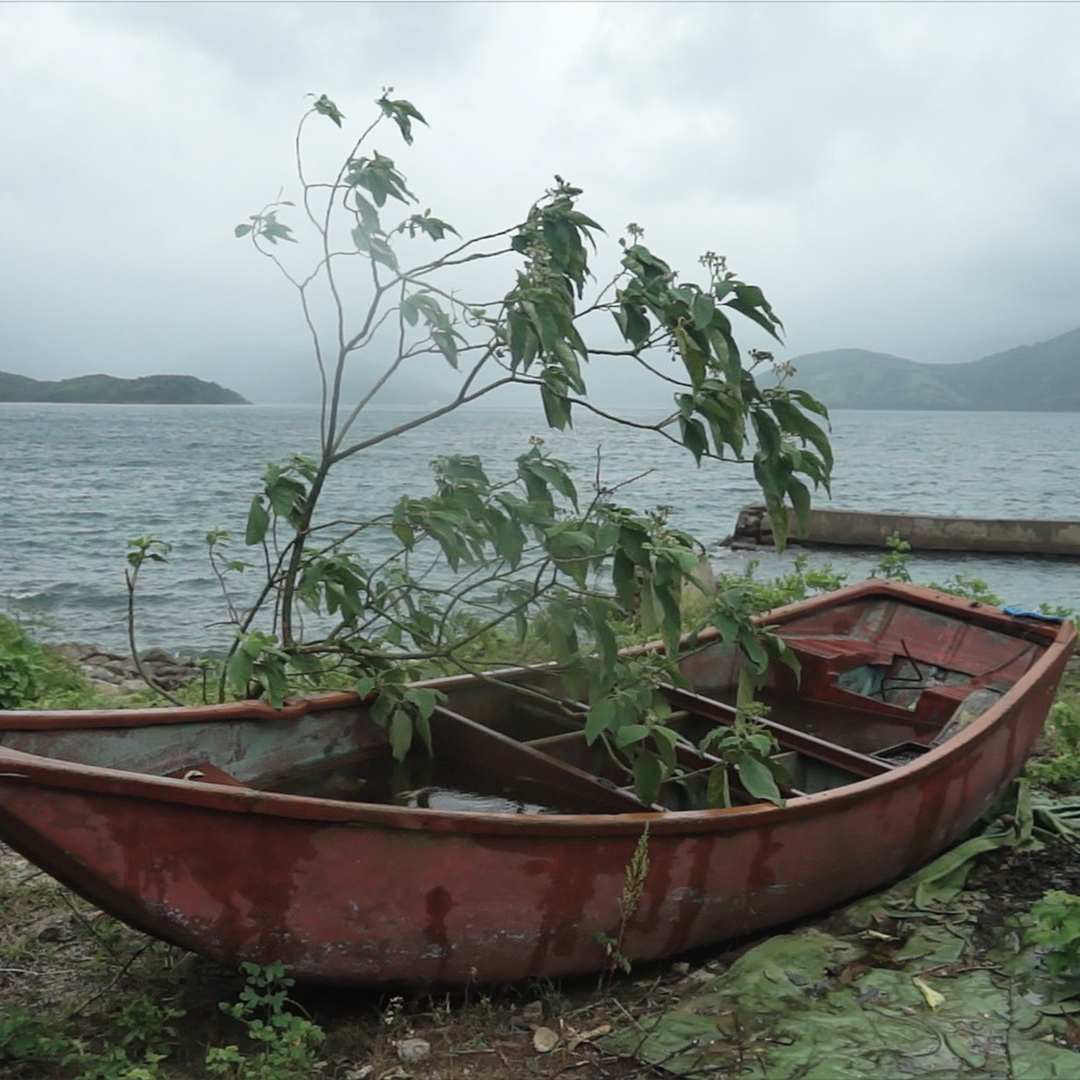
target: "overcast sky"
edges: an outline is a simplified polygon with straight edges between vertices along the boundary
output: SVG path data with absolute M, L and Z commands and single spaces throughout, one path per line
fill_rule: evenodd
M 287 286 L 231 230 L 291 183 L 291 136 L 310 92 L 334 98 L 351 125 L 365 123 L 384 85 L 414 102 L 430 121 L 410 151 L 388 129 L 374 145 L 397 161 L 422 203 L 463 231 L 500 228 L 518 219 L 558 172 L 586 190 L 582 206 L 617 238 L 628 221 L 643 225 L 649 246 L 691 275 L 703 250 L 722 252 L 744 278 L 762 285 L 788 329 L 786 355 L 855 346 L 929 362 L 968 361 L 1012 346 L 1046 340 L 1080 325 L 1080 6 L 1075 4 L 673 3 L 458 4 L 449 3 L 246 3 L 0 4 L 0 369 L 51 380 L 100 370 L 125 377 L 179 370 L 216 380 L 256 400 L 273 400 L 281 360 L 305 349 L 298 312 Z

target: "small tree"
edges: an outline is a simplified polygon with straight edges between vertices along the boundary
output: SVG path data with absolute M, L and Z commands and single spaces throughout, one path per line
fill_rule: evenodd
M 260 551 L 265 578 L 255 603 L 245 610 L 231 598 L 229 574 L 248 565 L 229 556 L 227 532 L 207 537 L 236 635 L 222 679 L 243 694 L 256 682 L 272 703 L 280 703 L 296 677 L 318 683 L 331 671 L 346 674 L 361 692 L 376 692 L 375 717 L 388 726 L 395 753 L 401 758 L 417 736 L 430 746 L 428 720 L 436 695 L 408 685 L 411 678 L 446 670 L 476 671 L 500 660 L 497 644 L 535 637 L 561 666 L 570 692 L 586 702 L 588 739 L 605 739 L 634 772 L 640 794 L 649 801 L 675 763 L 676 734 L 666 726 L 657 678 L 678 678 L 666 656 L 620 654 L 617 629 L 634 626 L 675 650 L 685 629 L 681 596 L 701 558 L 701 545 L 669 524 L 664 512 L 638 513 L 600 481 L 583 497 L 566 467 L 536 440 L 517 458 L 511 475 L 494 479 L 476 456 L 449 455 L 434 463 L 435 490 L 358 521 L 320 522 L 317 510 L 329 476 L 337 464 L 513 384 L 536 388 L 550 428 L 565 429 L 579 408 L 682 445 L 697 463 L 713 458 L 752 463 L 781 546 L 786 536 L 788 500 L 801 517 L 809 505 L 809 485 L 827 484 L 831 467 L 829 440 L 816 419 L 827 411 L 757 351 L 744 367 L 732 328 L 732 315 L 743 316 L 777 339 L 782 325 L 759 288 L 741 281 L 711 252 L 702 257 L 703 280 L 685 282 L 643 243 L 642 229 L 629 225 L 613 280 L 595 286 L 588 261 L 604 231 L 578 207 L 581 191 L 559 177 L 518 223 L 468 240 L 417 202 L 394 160 L 368 145 L 388 122 L 411 145 L 420 111 L 386 90 L 376 113 L 326 183 L 306 176 L 304 146 L 309 124 L 324 119 L 341 130 L 345 116 L 324 94 L 298 123 L 295 146 L 300 218 L 317 244 L 318 256 L 302 273 L 291 266 L 293 228 L 282 220 L 295 204 L 276 200 L 235 229 L 281 272 L 297 292 L 322 384 L 320 455 L 269 464 L 249 512 L 244 543 Z M 443 405 L 375 432 L 357 433 L 357 421 L 388 382 L 424 357 L 441 358 L 461 379 Z M 590 358 L 603 355 L 643 368 L 674 395 L 671 413 L 653 424 L 609 413 L 589 400 L 585 374 Z M 738 645 L 759 673 L 779 644 L 756 629 L 729 599 L 709 616 Z M 509 283 L 496 301 L 463 298 L 454 280 L 476 265 L 505 265 Z M 371 385 L 351 407 L 342 399 L 345 373 L 363 363 Z M 397 551 L 374 559 L 366 540 L 393 535 Z M 416 569 L 436 551 L 451 572 L 437 578 Z M 303 611 L 317 613 L 318 630 L 304 626 Z

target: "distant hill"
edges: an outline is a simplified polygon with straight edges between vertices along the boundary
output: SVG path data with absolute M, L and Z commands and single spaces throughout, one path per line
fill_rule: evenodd
M 159 375 L 128 379 L 99 374 L 77 377 L 55 382 L 43 381 L 0 371 L 0 402 L 105 403 L 138 404 L 250 404 L 242 396 L 215 383 L 184 375 Z
M 842 349 L 803 355 L 791 359 L 798 373 L 792 383 L 813 393 L 830 408 L 875 409 L 1080 412 L 1080 328 L 1046 342 L 1016 348 L 962 364 L 929 364 L 859 349 Z

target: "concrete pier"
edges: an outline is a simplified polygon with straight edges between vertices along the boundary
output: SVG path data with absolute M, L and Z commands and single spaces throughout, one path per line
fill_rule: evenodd
M 805 529 L 800 530 L 793 512 L 789 512 L 789 543 L 810 546 L 844 546 L 886 549 L 888 538 L 895 535 L 908 542 L 914 551 L 925 550 L 1059 556 L 1080 558 L 1080 521 L 1043 519 L 987 519 L 829 509 L 814 509 L 809 512 Z M 750 548 L 773 545 L 771 524 L 763 506 L 751 505 L 741 509 L 730 543 L 733 548 Z

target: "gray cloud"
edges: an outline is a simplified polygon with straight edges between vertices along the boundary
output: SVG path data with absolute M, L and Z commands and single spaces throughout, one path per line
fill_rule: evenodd
M 261 397 L 267 372 L 306 347 L 287 288 L 231 234 L 233 226 L 291 184 L 291 131 L 309 93 L 328 92 L 358 125 L 385 84 L 414 101 L 431 121 L 411 150 L 381 138 L 378 147 L 398 160 L 421 199 L 464 231 L 486 230 L 519 218 L 557 171 L 586 187 L 585 208 L 616 234 L 631 219 L 647 227 L 647 240 L 689 273 L 704 248 L 728 253 L 733 267 L 765 287 L 788 327 L 790 352 L 856 345 L 922 360 L 964 360 L 1080 326 L 1074 286 L 1080 267 L 1080 154 L 1074 135 L 1080 115 L 1080 74 L 1072 55 L 1080 18 L 1075 5 L 769 4 L 137 4 L 0 5 L 0 282 L 4 347 L 0 368 L 51 379 L 101 369 L 125 376 L 182 368 Z M 327 124 L 311 145 L 316 167 L 328 167 L 346 141 Z

